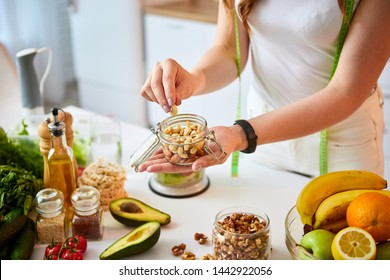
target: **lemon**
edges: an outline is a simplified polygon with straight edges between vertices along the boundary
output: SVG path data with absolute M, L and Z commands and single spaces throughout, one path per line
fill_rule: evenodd
M 376 253 L 376 243 L 371 234 L 364 230 L 360 228 L 356 227 L 347 227 L 338 232 L 335 237 L 332 243 L 332 254 L 335 260 L 368 260 L 375 259 Z

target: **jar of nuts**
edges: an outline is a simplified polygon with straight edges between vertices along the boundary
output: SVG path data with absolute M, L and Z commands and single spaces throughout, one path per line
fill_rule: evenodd
M 147 140 L 142 147 L 137 150 L 131 157 L 131 166 L 137 171 L 138 166 L 150 158 L 159 147 L 162 147 L 165 159 L 172 164 L 183 165 L 190 165 L 198 158 L 206 154 L 208 154 L 218 161 L 221 161 L 226 155 L 222 148 L 215 139 L 214 132 L 209 130 L 207 126 L 207 121 L 201 116 L 193 114 L 178 114 L 167 118 L 160 123 L 156 129 L 152 128 L 151 130 L 153 133 Z
M 213 228 L 213 234 L 212 238 L 214 254 L 215 258 L 219 260 L 264 260 L 269 259 L 271 247 L 270 221 L 267 215 L 257 209 L 250 207 L 239 206 L 225 209 L 221 211 L 217 214 Z

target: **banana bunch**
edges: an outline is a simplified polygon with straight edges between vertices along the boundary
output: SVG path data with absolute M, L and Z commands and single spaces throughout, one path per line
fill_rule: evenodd
M 305 230 L 321 228 L 335 232 L 347 226 L 346 219 L 346 211 L 351 201 L 359 195 L 365 192 L 372 191 L 378 191 L 390 196 L 390 190 L 383 190 L 387 188 L 387 181 L 383 178 L 372 172 L 360 170 L 345 170 L 332 172 L 319 176 L 310 181 L 301 191 L 297 199 L 296 206 L 298 212 L 300 216 L 301 221 L 305 226 Z

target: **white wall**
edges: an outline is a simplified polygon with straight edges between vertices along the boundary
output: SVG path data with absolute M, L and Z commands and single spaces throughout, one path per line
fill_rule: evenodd
M 72 40 L 75 66 L 81 107 L 98 113 L 114 115 L 128 122 L 140 125 L 146 125 L 145 100 L 141 98 L 139 93 L 144 80 L 143 42 L 142 27 L 142 13 L 139 1 L 119 0 L 112 1 L 102 0 L 78 0 L 76 8 L 71 14 Z
M 51 70 L 45 83 L 43 99 L 51 103 L 58 103 L 62 101 L 66 94 L 66 85 L 74 79 L 73 65 L 68 12 L 67 8 L 68 0 L 58 0 L 54 1 L 50 0 L 0 0 L 0 39 L 7 48 L 13 58 L 18 51 L 27 48 L 35 48 L 48 47 L 52 49 L 53 60 Z M 41 55 L 36 57 L 35 62 L 38 78 L 42 77 L 47 63 L 47 55 Z

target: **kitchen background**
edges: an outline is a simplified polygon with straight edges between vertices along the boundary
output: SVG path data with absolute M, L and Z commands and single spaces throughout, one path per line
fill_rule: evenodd
M 139 95 L 140 88 L 155 63 L 169 57 L 173 58 L 189 69 L 195 64 L 203 52 L 213 41 L 216 28 L 218 0 L 71 0 L 0 0 L 0 42 L 4 45 L 13 59 L 18 51 L 27 48 L 50 47 L 53 52 L 52 66 L 45 84 L 45 89 L 43 97 L 46 114 L 52 106 L 62 107 L 74 105 L 100 113 L 114 115 L 125 121 L 146 127 L 154 126 L 167 116 L 157 104 L 146 102 Z M 208 121 L 210 126 L 231 124 L 236 117 L 239 85 L 237 80 L 226 88 L 214 94 L 193 98 L 183 103 L 178 110 L 204 116 Z M 385 177 L 390 179 L 390 61 L 379 80 L 385 95 L 385 111 L 386 129 L 384 142 L 386 166 Z M 21 103 L 5 104 L 2 100 L 9 100 L 2 97 L 1 108 L 11 106 L 15 116 L 5 116 L 0 113 L 0 123 L 17 118 L 20 114 Z M 41 55 L 34 60 L 38 76 L 42 76 L 47 63 L 47 56 Z M 242 79 L 242 94 L 244 99 L 249 77 L 245 70 Z M 245 118 L 245 106 L 241 112 Z

